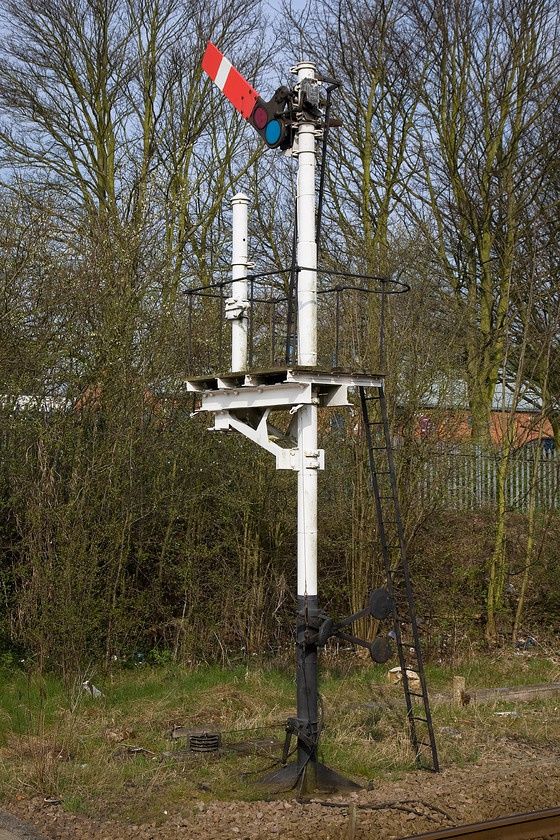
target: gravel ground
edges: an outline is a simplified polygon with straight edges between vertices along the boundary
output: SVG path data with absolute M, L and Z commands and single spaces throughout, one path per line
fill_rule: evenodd
M 130 840 L 257 840 L 277 837 L 290 840 L 393 840 L 441 828 L 558 806 L 560 802 L 560 746 L 550 745 L 537 751 L 526 746 L 504 741 L 503 750 L 498 756 L 468 769 L 450 768 L 436 774 L 420 771 L 404 775 L 399 781 L 377 780 L 374 789 L 337 797 L 318 797 L 304 804 L 288 798 L 276 801 L 187 803 L 181 811 L 163 815 L 163 822 L 137 825 L 115 821 L 94 820 L 82 816 L 65 813 L 60 805 L 48 805 L 38 797 L 3 806 L 23 821 L 54 840 Z

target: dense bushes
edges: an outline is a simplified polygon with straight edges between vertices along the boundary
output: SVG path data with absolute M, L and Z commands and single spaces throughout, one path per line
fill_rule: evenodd
M 295 474 L 275 471 L 273 460 L 235 435 L 209 435 L 206 421 L 175 400 L 168 411 L 160 406 L 157 417 L 131 402 L 126 411 L 112 416 L 99 406 L 40 414 L 23 413 L 11 418 L 11 434 L 4 437 L 2 452 L 2 572 L 4 652 L 22 648 L 47 665 L 67 671 L 98 661 L 157 649 L 181 660 L 274 650 L 290 643 L 295 602 L 296 540 Z M 411 538 L 409 549 L 418 609 L 435 649 L 450 632 L 458 645 L 480 638 L 486 586 L 486 569 L 494 538 L 492 511 L 462 512 L 428 511 Z M 336 441 L 324 434 L 330 468 L 321 476 L 319 565 L 322 603 L 336 617 L 360 607 L 368 588 L 384 583 L 374 520 L 357 435 L 340 432 Z M 556 622 L 558 615 L 555 547 L 558 521 L 537 532 L 541 547 L 531 574 L 527 618 L 532 624 Z M 500 616 L 501 635 L 510 633 L 526 539 L 526 520 L 521 514 L 509 514 L 507 551 L 509 582 Z

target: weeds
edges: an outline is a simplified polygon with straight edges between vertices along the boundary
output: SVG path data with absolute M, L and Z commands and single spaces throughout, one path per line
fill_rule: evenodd
M 104 681 L 89 675 L 104 695 L 96 698 L 83 689 L 81 676 L 69 688 L 50 675 L 1 670 L 2 707 L 0 711 L 0 794 L 7 798 L 35 793 L 59 797 L 69 810 L 156 821 L 165 808 L 170 814 L 188 802 L 235 798 L 250 799 L 257 795 L 252 784 L 257 774 L 279 760 L 286 718 L 294 714 L 295 694 L 294 678 L 289 669 L 242 665 L 228 670 L 207 666 L 184 670 L 176 665 L 112 671 Z M 386 669 L 362 665 L 341 677 L 342 668 L 325 669 L 320 685 L 325 711 L 325 726 L 320 745 L 320 760 L 363 784 L 379 776 L 401 775 L 415 767 L 398 686 L 388 685 Z M 560 697 L 516 706 L 501 702 L 459 707 L 440 701 L 431 703 L 441 767 L 496 761 L 502 755 L 529 762 L 544 749 L 553 750 L 560 733 L 557 710 Z M 552 680 L 558 673 L 558 660 L 539 651 L 521 656 L 513 654 L 466 663 L 461 670 L 469 688 Z M 222 731 L 223 749 L 205 756 L 187 751 L 185 739 L 171 740 L 170 733 L 179 724 L 188 729 L 213 729 Z M 439 663 L 427 669 L 428 686 L 433 693 L 451 690 L 454 669 Z

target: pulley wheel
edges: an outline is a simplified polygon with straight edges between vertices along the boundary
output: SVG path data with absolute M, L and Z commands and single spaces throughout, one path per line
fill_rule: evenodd
M 370 593 L 369 600 L 369 612 L 374 619 L 382 620 L 388 617 L 392 612 L 392 599 L 388 591 L 382 588 L 379 588 Z

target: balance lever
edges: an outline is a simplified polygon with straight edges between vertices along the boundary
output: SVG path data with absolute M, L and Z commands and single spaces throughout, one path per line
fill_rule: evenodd
M 393 600 L 387 589 L 379 588 L 370 593 L 368 603 L 368 607 L 338 622 L 334 625 L 333 632 L 340 630 L 358 620 L 367 616 L 371 616 L 375 619 L 382 620 L 391 615 L 393 607 Z
M 346 633 L 338 632 L 337 637 L 354 644 L 356 644 L 369 650 L 372 660 L 378 664 L 382 664 L 386 662 L 392 657 L 393 653 L 389 640 L 382 637 L 378 637 L 371 643 Z
M 306 634 L 308 643 L 315 643 L 321 647 L 325 645 L 330 636 L 335 635 L 353 641 L 368 648 L 370 644 L 339 632 L 344 628 L 352 624 L 357 620 L 370 616 L 378 620 L 383 620 L 391 614 L 393 609 L 393 600 L 388 591 L 382 588 L 378 588 L 369 594 L 368 607 L 340 621 L 336 622 L 322 610 L 310 610 L 306 616 L 307 629 Z M 370 651 L 375 662 L 384 662 L 393 655 L 391 650 L 385 658 L 386 650 L 382 651 L 379 644 L 375 655 Z
M 334 625 L 333 632 L 337 631 L 352 624 L 353 622 L 370 615 L 370 611 L 369 606 L 366 608 L 341 620 Z
M 282 760 L 282 764 L 286 766 L 289 756 L 290 746 L 292 735 L 296 735 L 301 740 L 311 748 L 314 744 L 313 739 L 309 734 L 307 722 L 299 720 L 298 718 L 292 717 L 287 720 L 285 729 L 286 733 L 283 749 Z
M 316 644 L 321 647 L 325 645 L 329 637 L 335 632 L 333 619 L 321 611 L 318 611 L 315 615 L 308 617 L 307 624 L 307 628 L 305 631 L 305 644 Z

